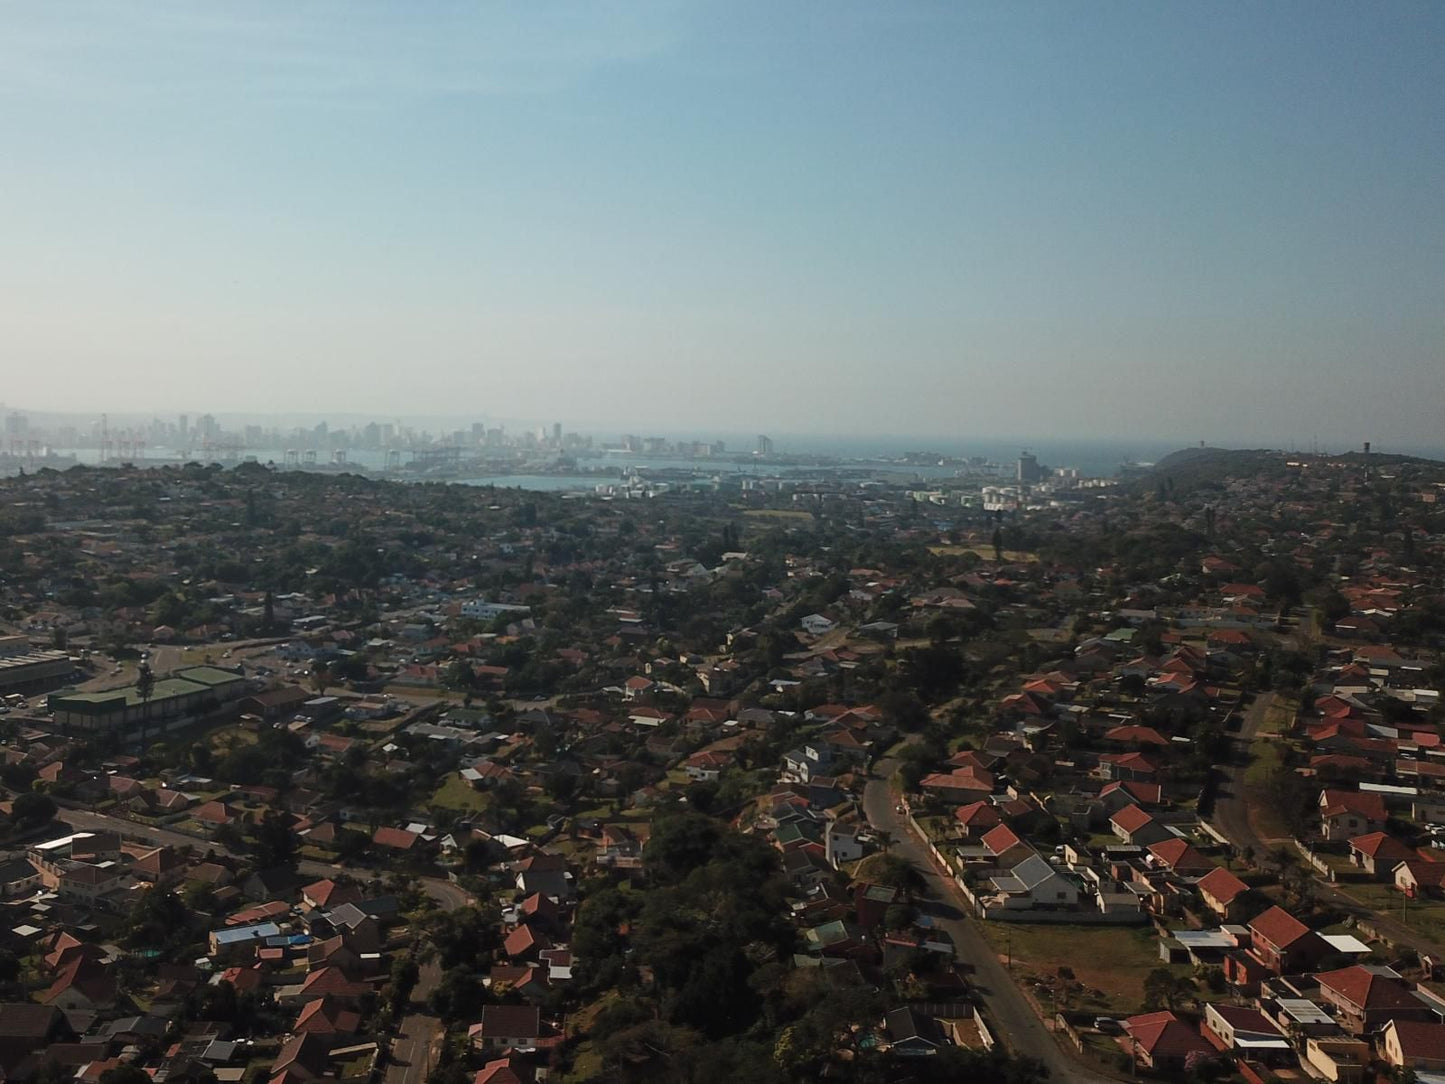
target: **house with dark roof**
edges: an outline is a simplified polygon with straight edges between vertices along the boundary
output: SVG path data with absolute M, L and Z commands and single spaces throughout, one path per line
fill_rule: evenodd
M 888 1011 L 885 1018 L 885 1027 L 888 1037 L 888 1053 L 898 1056 L 916 1057 L 935 1054 L 944 1041 L 937 1028 L 935 1021 L 930 1017 L 907 1006 Z
M 539 1007 L 532 1005 L 519 1006 L 511 1005 L 485 1005 L 482 1010 L 482 1019 L 468 1029 L 468 1038 L 473 1047 L 481 1049 L 524 1049 L 536 1046 L 542 1032 Z
M 1224 1048 L 1252 1061 L 1273 1065 L 1288 1065 L 1295 1061 L 1293 1050 L 1286 1036 L 1268 1016 L 1257 1008 L 1209 1002 L 1206 1006 L 1201 1032 L 1207 1039 L 1212 1033 Z
M 1380 1059 L 1398 1069 L 1410 1069 L 1418 1072 L 1445 1072 L 1445 1024 L 1393 1018 L 1384 1025 L 1375 1043 Z

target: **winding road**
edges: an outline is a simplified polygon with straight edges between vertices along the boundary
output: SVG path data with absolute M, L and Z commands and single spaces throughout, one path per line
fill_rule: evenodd
M 1066 1084 L 1116 1084 L 1116 1080 L 1086 1067 L 1062 1047 L 1041 1020 L 973 922 L 967 918 L 968 903 L 952 880 L 941 872 L 918 836 L 912 831 L 905 816 L 896 811 L 896 799 L 888 783 L 898 763 L 887 758 L 877 764 L 864 792 L 864 812 L 875 831 L 887 831 L 892 839 L 891 852 L 907 859 L 921 873 L 938 925 L 949 934 L 959 958 L 974 966 L 973 982 L 991 1020 L 1005 1045 L 1013 1052 L 1037 1058 L 1048 1068 L 1050 1081 Z

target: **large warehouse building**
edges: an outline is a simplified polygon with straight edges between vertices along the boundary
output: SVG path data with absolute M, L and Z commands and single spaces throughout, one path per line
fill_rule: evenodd
M 69 679 L 76 667 L 68 652 L 55 650 L 39 650 L 18 654 L 0 655 L 0 693 L 40 691 L 47 687 L 52 688 Z
M 126 737 L 138 733 L 143 726 L 149 731 L 167 730 L 203 717 L 222 705 L 239 698 L 248 690 L 247 680 L 239 674 L 216 667 L 200 666 L 180 669 L 155 680 L 150 700 L 142 699 L 135 684 L 108 690 L 59 694 L 48 697 L 48 706 L 54 713 L 54 724 L 70 732 L 115 731 Z

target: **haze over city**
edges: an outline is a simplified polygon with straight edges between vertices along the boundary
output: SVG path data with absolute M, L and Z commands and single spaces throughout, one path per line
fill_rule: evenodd
M 0 138 L 5 145 L 0 330 L 7 407 L 37 411 L 296 412 L 532 418 L 598 430 L 1018 435 L 1226 442 L 1433 445 L 1442 400 L 1442 187 L 1445 144 L 1437 103 L 1444 13 L 1438 4 L 1211 6 L 1188 5 L 603 3 L 538 5 L 155 3 L 0 6 Z

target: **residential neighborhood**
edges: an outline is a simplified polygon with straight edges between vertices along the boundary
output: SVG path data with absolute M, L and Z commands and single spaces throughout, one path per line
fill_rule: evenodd
M 4 737 L 0 1066 L 7 1079 L 115 1083 L 132 1068 L 154 1080 L 478 1084 L 656 1079 L 1373 1080 L 1445 1071 L 1445 754 L 1441 747 L 1445 469 L 1428 461 L 1243 454 L 1183 458 L 1134 481 L 1039 480 L 991 510 L 982 474 L 927 490 L 873 478 L 815 477 L 582 499 L 488 486 L 416 485 L 256 466 L 46 471 L 0 482 L 0 731 Z

